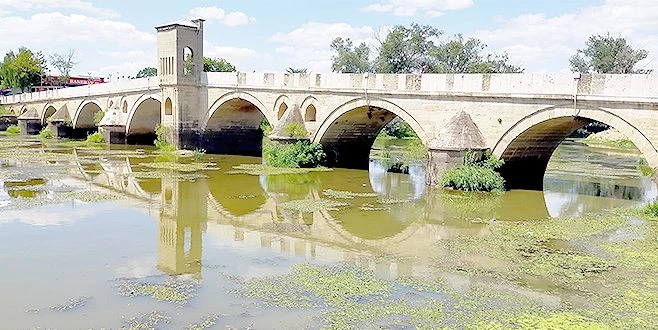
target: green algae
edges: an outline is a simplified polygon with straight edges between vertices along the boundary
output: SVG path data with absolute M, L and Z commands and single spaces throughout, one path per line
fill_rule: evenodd
M 186 305 L 193 296 L 198 287 L 198 285 L 190 281 L 178 280 L 169 280 L 161 284 L 159 283 L 147 283 L 130 280 L 123 280 L 119 286 L 119 295 L 128 297 L 143 296 L 148 296 L 158 301 L 172 303 L 180 305 Z
M 295 200 L 282 203 L 279 206 L 284 209 L 302 212 L 312 212 L 332 210 L 338 210 L 338 207 L 349 205 L 345 203 L 332 200 L 324 199 L 309 199 L 307 200 Z
M 86 304 L 91 298 L 89 297 L 78 297 L 80 298 L 70 299 L 67 303 L 63 304 L 57 305 L 50 307 L 51 310 L 54 310 L 60 312 L 64 312 L 70 310 L 84 307 Z
M 257 176 L 264 175 L 271 175 L 294 174 L 304 174 L 314 172 L 325 172 L 332 171 L 332 169 L 324 167 L 306 168 L 286 168 L 270 167 L 263 164 L 240 164 L 242 165 L 233 166 L 233 170 L 225 172 L 227 174 L 244 174 Z
M 376 193 L 363 193 L 348 191 L 340 191 L 331 189 L 327 189 L 323 191 L 324 195 L 330 198 L 341 199 L 353 199 L 356 197 L 376 197 L 379 195 Z
M 95 203 L 120 199 L 121 196 L 111 193 L 107 193 L 94 190 L 85 190 L 83 191 L 72 191 L 56 192 L 50 196 L 45 196 L 41 195 L 34 198 L 20 198 L 14 199 L 8 207 L 0 209 L 0 210 L 7 209 L 27 209 L 41 206 L 63 204 L 68 202 L 77 201 L 85 203 Z
M 350 301 L 355 302 L 363 298 L 375 296 L 389 296 L 392 289 L 391 283 L 387 281 L 376 279 L 373 272 L 358 268 L 343 266 L 332 267 L 307 264 L 299 264 L 294 266 L 289 274 L 265 278 L 247 280 L 243 282 L 240 292 L 243 296 L 262 299 L 267 305 L 291 308 L 310 308 L 318 306 L 338 306 Z
M 163 312 L 154 311 L 149 313 L 133 318 L 126 325 L 121 328 L 123 330 L 153 330 L 161 328 L 161 323 L 170 323 L 171 317 L 166 316 Z
M 140 164 L 144 167 L 159 170 L 167 170 L 185 172 L 193 172 L 209 170 L 219 170 L 215 163 L 188 163 L 166 162 L 156 162 L 154 163 L 150 163 Z
M 202 330 L 207 329 L 213 327 L 216 323 L 217 319 L 219 319 L 219 315 L 217 314 L 210 314 L 203 318 L 203 319 L 200 323 L 191 325 L 186 328 L 186 330 Z
M 379 199 L 378 202 L 380 204 L 387 205 L 400 204 L 404 204 L 412 201 L 410 200 L 412 199 L 401 199 L 385 198 L 381 198 L 383 199 Z

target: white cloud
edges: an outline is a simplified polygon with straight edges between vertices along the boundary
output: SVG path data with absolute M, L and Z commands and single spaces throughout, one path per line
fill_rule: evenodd
M 57 9 L 55 10 L 66 9 L 71 9 L 80 11 L 105 17 L 115 18 L 120 17 L 120 14 L 113 10 L 94 6 L 91 2 L 79 0 L 0 0 L 0 7 L 7 9 L 13 9 L 21 11 L 39 11 Z
M 657 68 L 655 58 L 658 54 L 658 2 L 654 0 L 605 0 L 603 4 L 586 7 L 577 12 L 551 17 L 541 14 L 530 14 L 499 20 L 500 28 L 476 31 L 473 36 L 479 38 L 489 45 L 491 49 L 508 52 L 512 60 L 526 67 L 528 72 L 536 72 L 546 70 L 553 72 L 568 70 L 568 58 L 575 53 L 576 49 L 583 48 L 586 40 L 590 35 L 610 33 L 616 36 L 626 37 L 634 47 L 647 49 L 650 53 L 650 58 L 641 65 Z
M 337 37 L 350 38 L 357 44 L 364 42 L 370 45 L 375 42 L 374 37 L 375 31 L 372 27 L 368 26 L 355 27 L 346 23 L 329 23 L 309 22 L 294 30 L 286 33 L 277 33 L 269 39 L 281 45 L 274 50 L 282 57 L 286 57 L 279 62 L 290 66 L 307 68 L 312 71 L 319 72 L 327 72 L 331 71 L 331 60 L 332 52 L 329 46 L 332 40 Z
M 79 73 L 105 76 L 122 68 L 130 71 L 119 71 L 124 75 L 136 75 L 135 68 L 147 62 L 152 66 L 156 62 L 155 57 L 156 38 L 154 34 L 140 31 L 131 23 L 76 14 L 67 15 L 57 12 L 51 13 L 38 13 L 28 17 L 12 16 L 4 17 L 0 21 L 0 55 L 8 51 L 23 46 L 49 54 L 71 48 L 76 50 L 76 58 L 79 62 L 73 70 L 74 75 Z M 17 25 L 22 28 L 16 30 Z
M 201 18 L 205 19 L 209 22 L 217 21 L 225 25 L 232 27 L 244 25 L 251 23 L 256 21 L 256 19 L 242 12 L 226 12 L 224 9 L 214 6 L 210 7 L 199 7 L 191 9 L 189 13 L 192 19 Z
M 374 3 L 364 7 L 364 11 L 375 12 L 382 12 L 386 13 L 390 12 L 397 16 L 415 16 L 421 14 L 425 14 L 431 17 L 435 17 L 443 15 L 445 11 L 462 10 L 473 6 L 474 4 L 473 0 L 387 0 L 383 2 Z

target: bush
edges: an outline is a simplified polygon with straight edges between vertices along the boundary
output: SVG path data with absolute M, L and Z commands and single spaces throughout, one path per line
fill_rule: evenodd
M 290 123 L 283 128 L 284 133 L 290 137 L 295 138 L 304 138 L 308 137 L 308 133 L 306 129 L 302 124 L 296 123 Z
M 0 115 L 8 115 L 9 113 L 9 111 L 2 105 L 0 105 Z
M 272 132 L 273 128 L 269 122 L 266 118 L 262 118 L 264 119 L 261 122 L 260 127 L 259 127 L 263 134 L 263 136 L 267 136 Z
M 643 212 L 644 213 L 650 216 L 654 217 L 658 217 L 658 201 L 653 201 L 655 202 L 650 203 L 644 207 Z
M 206 150 L 201 148 L 196 148 L 193 152 L 193 158 L 195 161 L 199 161 L 203 158 L 206 153 Z
M 309 168 L 319 166 L 326 156 L 320 144 L 316 143 L 311 143 L 306 140 L 298 141 L 290 145 L 281 145 L 264 138 L 263 145 L 263 155 L 266 165 L 273 167 L 292 168 Z
M 166 127 L 159 124 L 155 128 L 156 136 L 156 140 L 153 142 L 158 152 L 163 153 L 171 153 L 176 151 L 176 147 L 170 144 L 166 140 L 166 136 L 168 135 L 169 129 Z
M 499 173 L 494 171 L 504 165 L 504 161 L 498 159 L 488 151 L 481 153 L 471 151 L 467 151 L 464 158 L 464 163 L 453 168 L 444 174 L 441 181 L 443 186 L 459 190 L 468 191 L 481 191 L 488 192 L 505 190 L 505 181 Z
M 20 135 L 21 133 L 21 128 L 15 125 L 10 125 L 12 126 L 7 127 L 6 131 L 7 135 Z
M 87 143 L 96 144 L 104 143 L 105 141 L 103 136 L 99 131 L 88 136 L 86 140 Z
M 50 139 L 54 138 L 54 134 L 49 130 L 46 128 L 44 128 L 40 131 L 39 136 L 42 139 Z

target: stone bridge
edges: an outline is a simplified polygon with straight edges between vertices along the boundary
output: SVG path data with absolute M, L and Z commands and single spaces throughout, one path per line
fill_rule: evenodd
M 461 160 L 466 149 L 489 149 L 507 162 L 502 172 L 511 188 L 541 188 L 545 168 L 556 147 L 574 131 L 592 122 L 602 122 L 619 130 L 637 146 L 652 167 L 658 167 L 658 76 L 652 75 L 495 74 L 331 74 L 247 73 L 203 73 L 203 20 L 196 20 L 193 25 L 175 24 L 158 27 L 158 77 L 4 97 L 0 101 L 17 119 L 26 132 L 35 133 L 47 124 L 60 135 L 82 136 L 99 128 L 111 143 L 152 143 L 156 125 L 166 126 L 170 142 L 184 149 L 203 148 L 212 153 L 260 155 L 262 139 L 261 124 L 265 118 L 279 133 L 277 138 L 285 138 L 285 126 L 296 122 L 306 128 L 309 139 L 322 144 L 328 155 L 328 166 L 367 169 L 370 147 L 383 126 L 398 117 L 408 123 L 429 149 L 428 183 L 435 183 L 441 173 Z

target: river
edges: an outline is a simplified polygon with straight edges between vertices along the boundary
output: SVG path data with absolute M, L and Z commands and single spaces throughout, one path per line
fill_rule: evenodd
M 63 329 L 118 328 L 147 329 L 219 328 L 292 329 L 320 328 L 433 327 L 463 328 L 499 322 L 504 328 L 524 316 L 569 318 L 570 312 L 597 322 L 598 300 L 584 293 L 599 289 L 546 278 L 520 260 L 518 266 L 501 254 L 471 251 L 459 244 L 472 241 L 475 246 L 521 222 L 544 221 L 549 225 L 562 218 L 595 221 L 611 208 L 634 208 L 657 198 L 656 182 L 641 176 L 637 168 L 638 152 L 591 148 L 571 139 L 559 147 L 544 178 L 544 191 L 511 191 L 500 194 L 467 194 L 426 187 L 423 161 L 411 162 L 408 175 L 388 172 L 390 161 L 375 156 L 368 171 L 340 169 L 302 174 L 252 175 L 235 170 L 240 164 L 260 164 L 261 158 L 205 155 L 197 163 L 202 166 L 181 171 L 158 166 L 173 159 L 136 147 L 90 148 L 55 142 L 0 138 L 0 321 L 5 329 L 52 328 Z M 601 228 L 597 235 L 653 237 L 632 225 L 647 222 L 633 218 L 630 224 Z M 629 274 L 619 262 L 595 279 L 606 282 Z M 599 244 L 579 242 L 578 251 L 589 258 L 599 257 Z M 502 243 L 492 243 L 483 249 L 500 249 Z M 600 294 L 606 299 L 615 295 L 602 288 Z M 195 163 L 190 157 L 178 159 L 181 163 Z M 385 156 L 395 158 L 396 149 Z M 513 275 L 520 268 L 524 276 Z

